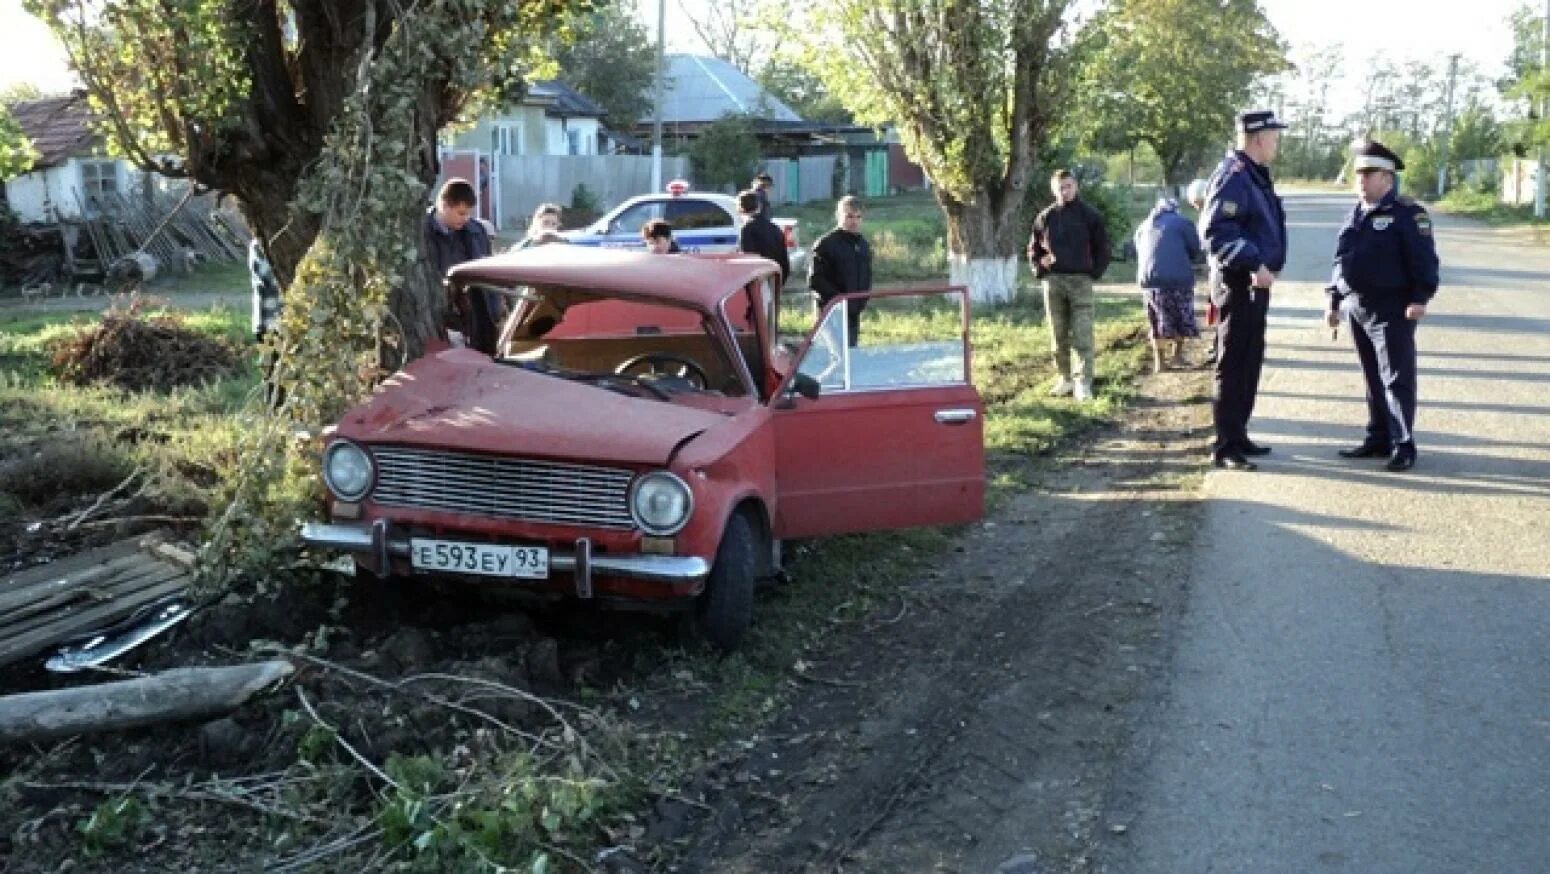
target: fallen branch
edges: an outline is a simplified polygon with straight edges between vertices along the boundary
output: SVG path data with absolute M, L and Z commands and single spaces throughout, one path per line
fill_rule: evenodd
M 70 781 L 66 782 L 25 782 L 21 784 L 22 788 L 40 790 L 71 790 L 93 792 L 111 795 L 124 795 L 134 793 L 157 799 L 216 802 L 239 807 L 267 815 L 315 824 L 328 824 L 329 820 L 278 807 L 248 798 L 243 793 L 230 793 L 209 789 L 194 788 L 178 789 L 138 781 L 127 783 Z
M 65 530 L 75 530 L 88 518 L 100 510 L 108 501 L 116 496 L 144 473 L 143 469 L 137 467 L 131 474 L 111 490 L 100 495 L 93 504 L 74 516 L 65 526 Z M 146 488 L 142 483 L 141 492 Z
M 276 660 L 228 667 L 177 669 L 146 677 L 116 682 L 0 697 L 0 745 L 46 740 L 93 732 L 125 730 L 174 721 L 207 719 L 225 714 L 295 671 L 290 662 Z

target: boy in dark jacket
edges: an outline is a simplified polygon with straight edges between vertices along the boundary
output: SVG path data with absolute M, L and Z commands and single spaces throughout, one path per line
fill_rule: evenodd
M 1044 300 L 1049 322 L 1055 365 L 1060 377 L 1051 390 L 1052 395 L 1074 394 L 1078 400 L 1089 400 L 1094 369 L 1094 346 L 1093 337 L 1094 303 L 1093 282 L 1103 276 L 1110 259 L 1110 247 L 1102 215 L 1078 197 L 1078 185 L 1071 171 L 1061 169 L 1052 174 L 1050 185 L 1057 201 L 1037 216 L 1028 247 L 1028 259 L 1036 277 L 1044 280 Z M 1072 352 L 1076 354 L 1076 368 L 1072 364 Z
M 738 205 L 744 221 L 739 233 L 739 251 L 760 256 L 775 262 L 781 268 L 782 287 L 789 277 L 790 267 L 784 233 L 761 210 L 761 203 L 758 193 L 753 190 L 745 190 L 738 195 Z
M 438 278 L 444 279 L 451 268 L 464 262 L 489 256 L 492 251 L 490 238 L 481 223 L 473 220 L 477 197 L 473 186 L 465 179 L 451 178 L 442 186 L 436 203 L 427 213 L 423 229 L 427 255 Z M 468 346 L 493 355 L 500 322 L 505 313 L 504 302 L 496 292 L 473 289 L 462 299 L 454 302 L 454 327 L 462 333 Z
M 872 257 L 869 245 L 860 232 L 863 210 L 860 200 L 853 196 L 845 196 L 836 205 L 836 227 L 819 238 L 813 248 L 809 266 L 809 287 L 814 294 L 819 312 L 831 300 L 840 295 L 870 291 L 872 284 Z M 859 338 L 860 316 L 867 303 L 864 297 L 847 301 L 848 345 L 857 346 Z

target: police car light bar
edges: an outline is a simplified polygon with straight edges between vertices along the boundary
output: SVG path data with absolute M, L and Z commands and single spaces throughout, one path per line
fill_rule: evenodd
M 675 179 L 670 181 L 666 185 L 666 192 L 673 196 L 680 196 L 687 192 L 690 188 L 690 184 L 684 179 Z

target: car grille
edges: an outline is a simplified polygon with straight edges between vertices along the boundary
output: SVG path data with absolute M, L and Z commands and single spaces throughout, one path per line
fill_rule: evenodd
M 383 506 L 454 512 L 539 522 L 629 529 L 634 525 L 629 509 L 628 494 L 633 473 L 621 469 L 428 450 L 376 446 L 371 450 L 377 464 L 377 483 L 370 499 Z

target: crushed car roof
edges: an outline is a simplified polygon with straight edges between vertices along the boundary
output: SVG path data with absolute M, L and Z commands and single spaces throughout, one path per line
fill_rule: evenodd
M 449 279 L 464 284 L 555 286 L 648 298 L 694 307 L 709 312 L 731 291 L 779 270 L 775 263 L 755 256 L 712 257 L 663 255 L 557 244 L 552 244 L 467 262 L 450 270 Z

